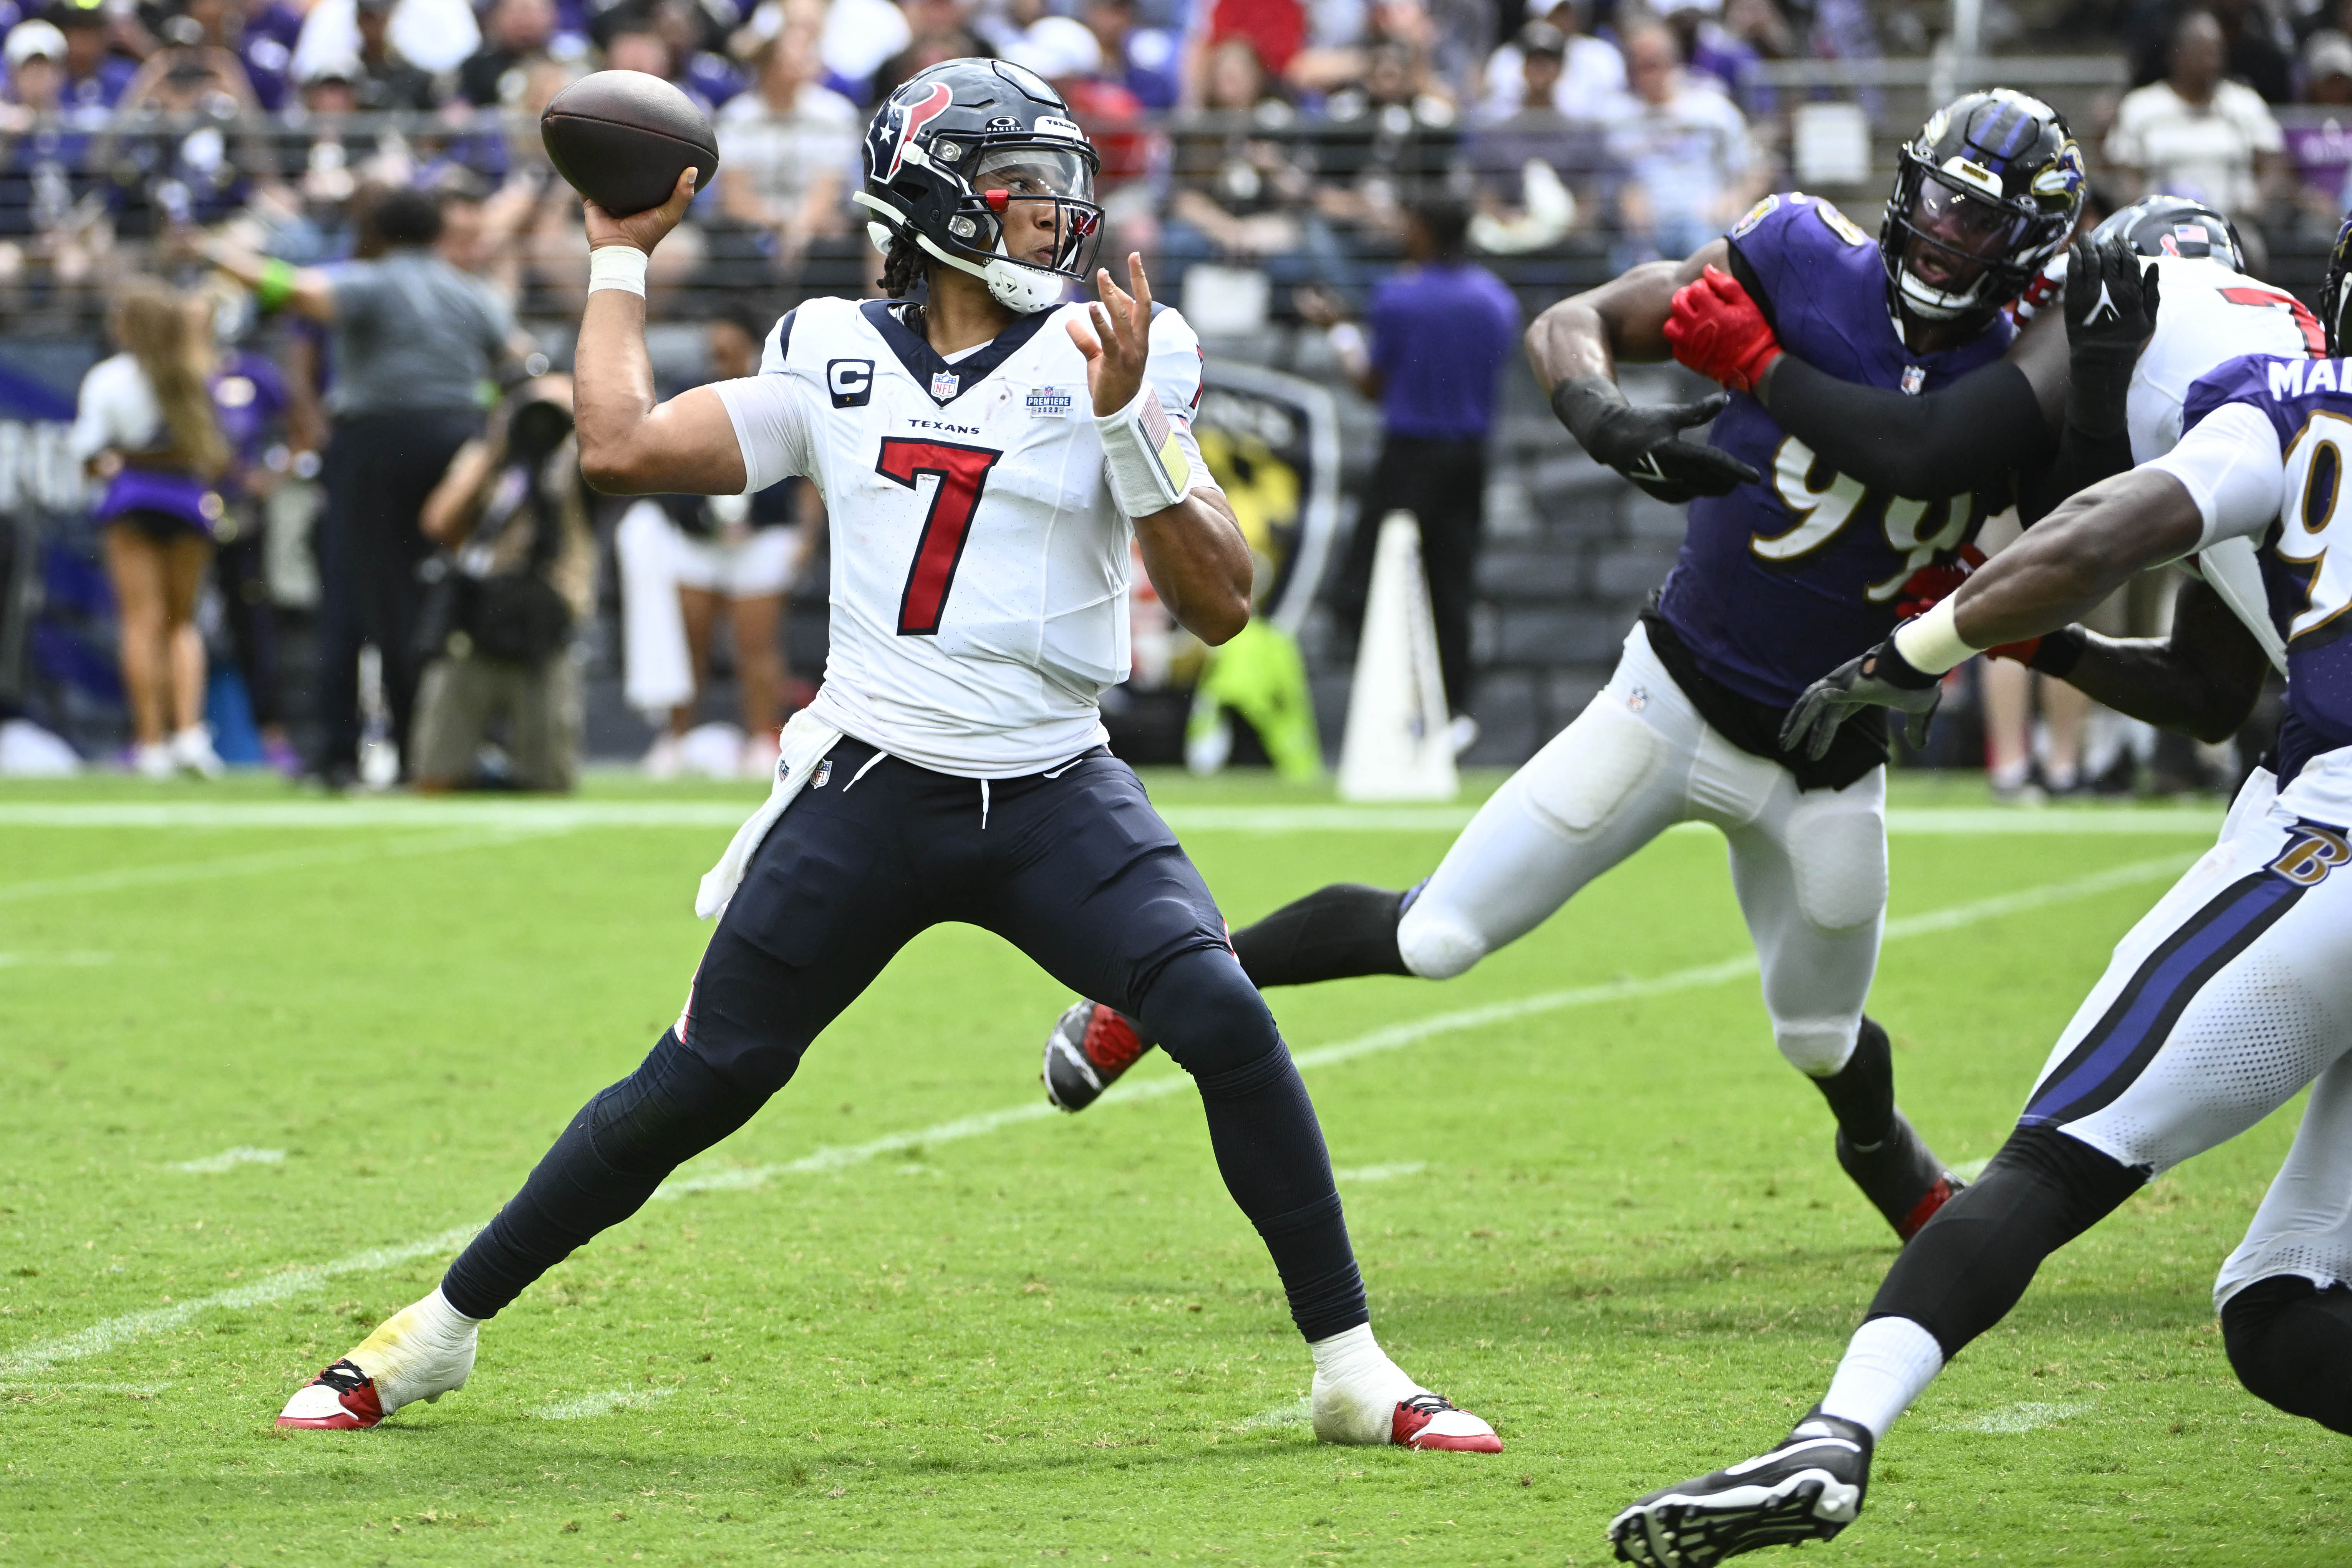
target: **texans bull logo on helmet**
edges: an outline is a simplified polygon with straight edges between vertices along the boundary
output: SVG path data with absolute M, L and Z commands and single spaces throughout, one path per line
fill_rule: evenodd
M 865 145 L 866 180 L 853 199 L 872 215 L 868 235 L 884 252 L 909 244 L 929 259 L 982 279 L 999 303 L 1028 315 L 1058 306 L 1089 273 L 1101 230 L 1101 209 L 1093 197 L 1099 158 L 1063 98 L 1036 73 L 1008 61 L 970 58 L 944 62 L 911 78 L 880 107 L 869 126 Z M 1007 248 L 1007 229 L 1023 236 L 1021 255 Z

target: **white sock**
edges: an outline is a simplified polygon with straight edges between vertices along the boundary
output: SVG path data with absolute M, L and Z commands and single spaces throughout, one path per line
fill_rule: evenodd
M 454 1342 L 458 1341 L 486 1320 L 474 1319 L 458 1312 L 448 1301 L 438 1284 L 426 1298 L 415 1304 L 422 1329 L 436 1337 Z
M 1917 1398 L 1941 1370 L 1945 1361 L 1938 1342 L 1922 1325 L 1906 1318 L 1887 1317 L 1868 1321 L 1854 1333 L 1821 1405 L 1822 1413 L 1864 1426 L 1882 1440 L 1897 1417 Z
M 1380 1348 L 1368 1323 L 1310 1343 L 1318 1382 L 1344 1390 L 1384 1408 L 1420 1391 L 1419 1385 Z

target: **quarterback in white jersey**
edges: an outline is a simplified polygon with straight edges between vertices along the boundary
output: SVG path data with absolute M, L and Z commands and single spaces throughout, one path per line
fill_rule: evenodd
M 361 1426 L 464 1383 L 481 1323 L 587 1238 L 635 1213 L 672 1169 L 736 1130 L 791 1079 L 809 1045 L 921 930 L 951 920 L 995 931 L 1063 981 L 1139 1011 L 1197 1082 L 1221 1175 L 1265 1241 L 1313 1361 L 1312 1422 L 1324 1441 L 1498 1452 L 1493 1427 L 1416 1383 L 1378 1346 L 1315 1111 L 1270 1015 L 1234 958 L 1215 901 L 1129 768 L 1108 754 L 1096 701 L 1126 674 L 1130 551 L 1173 616 L 1212 645 L 1231 638 L 1249 616 L 1250 554 L 1188 431 L 1202 374 L 1198 342 L 1177 314 L 1154 309 L 1139 258 L 1129 257 L 1129 290 L 1097 271 L 1098 306 L 1061 303 L 1088 275 L 1102 214 L 1093 199 L 1094 150 L 1048 83 L 1010 62 L 963 58 L 922 70 L 888 97 L 868 128 L 864 190 L 889 300 L 809 302 L 777 324 L 759 374 L 656 404 L 644 337 L 646 260 L 695 194 L 689 168 L 664 207 L 619 219 L 588 204 L 592 280 L 576 356 L 582 468 L 608 492 L 733 493 L 805 475 L 824 495 L 833 528 L 831 657 L 817 700 L 784 728 L 772 794 L 704 882 L 698 910 L 719 919 L 677 1023 L 633 1075 L 593 1097 L 497 1218 L 455 1260 L 441 1284 L 292 1396 L 282 1426 Z
M 837 513 L 828 664 L 814 710 L 827 722 L 928 768 L 970 776 L 1011 777 L 1048 768 L 1105 740 L 1097 700 L 1128 674 L 1129 525 L 1106 489 L 1084 355 L 1068 330 L 1085 324 L 1088 307 L 1074 303 L 1024 318 L 972 352 L 945 358 L 902 321 L 892 301 L 811 300 L 777 323 L 757 378 L 718 384 L 753 490 L 792 475 L 811 478 Z M 1176 311 L 1161 309 L 1152 320 L 1143 379 L 1197 491 L 1217 495 L 1188 426 L 1202 389 L 1198 339 Z

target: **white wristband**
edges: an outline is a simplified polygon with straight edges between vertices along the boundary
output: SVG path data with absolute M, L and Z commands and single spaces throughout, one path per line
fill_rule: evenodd
M 1190 491 L 1190 464 L 1154 389 L 1146 384 L 1132 403 L 1111 416 L 1096 417 L 1111 489 L 1121 509 L 1129 517 L 1147 517 L 1176 504 Z
M 1366 337 L 1360 326 L 1353 321 L 1341 321 L 1329 328 L 1326 336 L 1335 356 L 1352 374 L 1369 367 L 1369 348 Z
M 622 245 L 608 245 L 593 249 L 590 258 L 588 291 L 592 293 L 600 289 L 619 289 L 644 298 L 649 258 L 646 253 L 633 247 Z
M 1900 626 L 1894 635 L 1894 646 L 1904 660 L 1923 673 L 1941 676 L 1980 651 L 1964 641 L 1956 628 L 1955 595 L 1940 600 L 1926 613 Z

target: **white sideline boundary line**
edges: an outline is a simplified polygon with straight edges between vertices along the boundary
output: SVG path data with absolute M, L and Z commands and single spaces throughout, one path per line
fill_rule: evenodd
M 406 839 L 354 844 L 314 846 L 303 848 L 136 867 L 0 884 L 0 903 L 206 880 L 224 877 L 498 847 L 570 832 L 564 826 L 516 826 L 495 831 L 471 829 Z
M 262 829 L 472 828 L 553 833 L 604 828 L 734 828 L 758 805 L 757 800 L 604 803 L 391 799 L 373 801 L 0 803 L 0 828 Z M 1896 807 L 1887 813 L 1888 832 L 1900 836 L 2215 836 L 2223 818 L 2220 808 L 2116 806 L 2075 808 Z M 1468 805 L 1380 807 L 1278 803 L 1262 805 L 1172 805 L 1161 814 L 1175 831 L 1282 834 L 1299 832 L 1458 832 L 1477 809 Z
M 480 1226 L 469 1223 L 416 1241 L 360 1252 L 324 1264 L 293 1267 L 208 1296 L 100 1321 L 78 1332 L 0 1353 L 0 1384 L 23 1382 L 61 1363 L 100 1354 L 139 1338 L 166 1332 L 213 1309 L 248 1307 L 286 1300 L 341 1275 L 384 1268 L 460 1247 Z M 1753 954 L 1651 976 L 1570 988 L 1426 1016 L 1294 1056 L 1301 1069 L 1326 1067 L 1408 1047 L 1442 1035 L 1580 1006 L 1644 998 L 1721 984 L 1756 974 L 1759 963 Z M 671 1179 L 653 1197 L 672 1200 L 689 1194 L 754 1189 L 780 1176 L 835 1171 L 908 1149 L 960 1141 L 1061 1114 L 1042 1100 L 848 1146 L 824 1148 L 794 1161 Z M 2186 863 L 2177 856 L 2133 862 L 2105 871 L 1887 921 L 1885 941 L 1937 933 L 2176 876 Z M 1191 1089 L 1190 1078 L 1172 1071 L 1164 1077 L 1115 1085 L 1104 1100 L 1129 1102 L 1163 1098 Z

